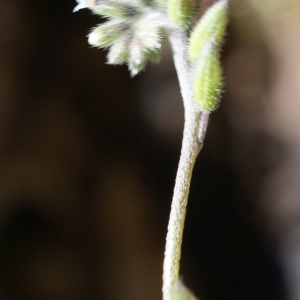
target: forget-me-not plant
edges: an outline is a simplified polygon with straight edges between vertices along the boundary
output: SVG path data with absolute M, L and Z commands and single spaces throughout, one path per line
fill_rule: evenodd
M 181 153 L 175 184 L 167 235 L 163 268 L 163 300 L 196 300 L 195 296 L 185 287 L 179 279 L 179 266 L 181 254 L 181 248 L 186 209 L 193 168 L 197 157 L 202 148 L 208 124 L 210 113 L 218 107 L 223 87 L 222 71 L 220 63 L 220 51 L 228 20 L 228 0 L 220 0 L 207 9 L 203 16 L 193 25 L 197 9 L 196 0 L 77 0 L 78 4 L 73 11 L 89 8 L 93 13 L 105 18 L 107 20 L 93 29 L 88 36 L 88 41 L 93 47 L 108 49 L 107 60 L 108 64 L 117 65 L 127 64 L 131 76 L 135 76 L 146 68 L 148 62 L 159 62 L 163 43 L 168 40 L 172 48 L 174 61 L 178 77 L 184 105 L 185 120 Z

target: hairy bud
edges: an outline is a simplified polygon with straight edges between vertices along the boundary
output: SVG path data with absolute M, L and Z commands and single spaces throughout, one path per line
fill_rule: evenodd
M 125 22 L 122 20 L 112 20 L 102 24 L 97 27 L 89 34 L 88 39 L 89 44 L 96 47 L 101 48 L 109 47 L 113 44 L 115 40 L 119 38 L 120 36 L 125 34 L 129 27 L 129 24 Z
M 107 60 L 108 64 L 116 65 L 120 65 L 124 64 L 127 60 L 129 56 L 129 50 L 130 36 L 122 36 L 114 42 L 114 44 L 110 47 L 109 52 L 107 56 Z
M 222 72 L 218 55 L 215 46 L 213 42 L 209 41 L 204 47 L 198 59 L 195 64 L 195 69 L 193 85 L 194 92 L 194 96 L 197 104 L 201 111 L 208 112 L 214 111 L 218 106 L 223 85 Z
M 143 70 L 145 70 L 144 69 L 146 65 L 146 60 L 145 51 L 141 41 L 138 39 L 134 39 L 131 44 L 130 47 L 130 52 L 128 60 L 128 67 L 132 77 L 133 77 Z
M 104 1 L 102 5 L 96 6 L 91 9 L 95 12 L 95 13 L 105 17 L 112 18 L 120 18 L 129 19 L 137 16 L 140 15 L 140 9 L 139 7 L 135 5 L 131 5 L 126 3 L 114 1 Z
M 194 0 L 168 0 L 167 6 L 168 12 L 168 13 L 173 20 L 176 25 L 180 27 L 187 27 L 191 18 L 193 10 L 194 10 L 195 2 Z
M 193 30 L 190 36 L 189 47 L 189 57 L 192 62 L 196 61 L 198 57 L 201 50 L 207 41 L 213 41 L 217 47 L 220 47 L 222 42 L 228 20 L 227 11 L 227 4 L 225 0 L 221 0 L 210 7 L 205 13 Z

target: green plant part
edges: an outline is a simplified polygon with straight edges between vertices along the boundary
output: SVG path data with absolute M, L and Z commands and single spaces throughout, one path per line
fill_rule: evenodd
M 164 0 L 137 0 L 138 3 L 145 7 L 148 7 L 156 9 L 164 9 L 166 6 L 166 1 Z
M 133 77 L 140 72 L 145 68 L 147 61 L 146 52 L 141 41 L 138 39 L 133 39 L 130 45 L 130 52 L 128 60 L 128 68 L 131 73 L 132 78 Z
M 161 48 L 165 33 L 164 29 L 168 23 L 162 16 L 161 11 L 152 7 L 142 5 L 142 3 L 134 0 L 105 0 L 99 1 L 77 0 L 78 4 L 77 9 L 88 7 L 95 13 L 103 17 L 108 18 L 108 20 L 94 29 L 89 35 L 89 43 L 93 46 L 100 48 L 110 48 L 107 57 L 109 64 L 122 64 L 127 63 L 132 76 L 134 76 L 146 68 L 147 61 L 156 62 L 160 61 Z
M 162 45 L 163 35 L 160 24 L 154 19 L 154 20 L 150 17 L 144 17 L 146 18 L 141 18 L 133 23 L 132 30 L 132 35 L 140 40 L 145 49 L 152 50 L 158 50 L 160 49 Z
M 103 1 L 103 4 L 98 6 L 93 7 L 92 10 L 93 11 L 97 14 L 110 18 L 118 18 L 131 19 L 135 17 L 138 17 L 140 13 L 139 6 L 135 5 L 132 5 L 125 3 L 113 1 Z
M 182 28 L 184 28 L 188 27 L 195 7 L 195 1 L 193 0 L 168 0 L 167 5 L 168 13 L 176 25 Z
M 132 76 L 134 76 L 140 72 L 144 69 L 148 61 L 155 62 L 159 62 L 160 58 L 160 51 L 162 42 L 162 32 L 158 24 L 155 19 L 153 21 L 152 17 L 147 16 L 134 21 L 130 31 L 131 37 L 128 43 L 128 56 L 127 63 Z
M 193 293 L 185 286 L 181 280 L 178 280 L 174 285 L 171 294 L 171 300 L 197 300 Z
M 227 11 L 228 9 L 226 0 L 222 0 L 217 2 L 208 9 L 193 30 L 190 36 L 189 43 L 189 57 L 192 62 L 196 61 L 199 55 L 201 50 L 204 46 L 207 41 L 213 41 L 219 49 L 220 48 L 228 21 Z
M 115 20 L 111 20 L 104 23 L 95 28 L 92 31 L 89 35 L 88 41 L 90 45 L 100 48 L 106 48 L 112 45 L 120 36 L 124 35 L 129 32 L 128 31 L 130 26 L 130 24 L 125 22 L 122 20 L 117 19 Z
M 147 56 L 149 61 L 153 63 L 159 63 L 160 61 L 161 55 L 160 50 L 151 49 L 147 49 Z
M 107 56 L 107 60 L 108 64 L 117 65 L 121 65 L 125 63 L 128 59 L 129 55 L 129 45 L 131 38 L 130 36 L 122 36 L 114 42 L 114 43 L 110 48 Z
M 150 7 L 155 5 L 155 1 L 153 0 L 138 0 L 138 2 L 142 5 L 146 7 Z
M 222 74 L 222 70 L 220 65 L 219 56 L 214 42 L 208 41 L 201 52 L 195 65 L 195 70 L 193 82 L 193 88 L 195 100 L 200 110 L 204 112 L 211 112 L 217 109 L 220 100 L 220 96 L 222 89 L 223 85 Z
M 178 280 L 181 254 L 181 246 L 190 185 L 193 169 L 196 159 L 202 148 L 209 120 L 210 112 L 216 109 L 218 105 L 222 88 L 222 74 L 219 57 L 219 53 L 227 21 L 227 0 L 221 0 L 209 8 L 188 37 L 189 32 L 188 27 L 195 5 L 195 0 L 77 0 L 78 4 L 75 10 L 87 7 L 97 14 L 108 19 L 108 21 L 94 29 L 89 36 L 89 41 L 91 45 L 102 48 L 109 48 L 108 57 L 108 64 L 120 64 L 127 63 L 131 76 L 135 76 L 145 68 L 148 61 L 158 62 L 160 58 L 162 42 L 167 38 L 170 42 L 173 53 L 174 62 L 178 77 L 184 106 L 185 121 L 181 153 L 175 183 L 167 234 L 163 270 L 163 300 L 196 300 L 195 296 Z

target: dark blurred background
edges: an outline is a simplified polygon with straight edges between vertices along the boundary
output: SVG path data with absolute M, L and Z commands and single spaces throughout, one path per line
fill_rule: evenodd
M 87 10 L 71 13 L 76 4 L 75 0 L 0 0 L 0 300 L 79 300 L 83 299 L 134 300 L 161 300 L 162 266 L 165 237 L 175 175 L 179 157 L 183 122 L 183 110 L 177 80 L 168 46 L 164 48 L 162 62 L 158 65 L 150 65 L 144 73 L 131 79 L 125 66 L 119 67 L 105 65 L 105 52 L 89 47 L 86 36 L 90 29 L 102 21 Z M 181 272 L 184 282 L 203 300 L 300 300 L 300 99 L 300 2 L 296 0 L 231 0 L 230 5 L 230 23 L 222 58 L 225 71 L 226 87 L 220 108 L 212 116 L 204 148 L 196 164 L 192 184 L 184 238 Z M 213 2 L 203 1 L 203 10 Z

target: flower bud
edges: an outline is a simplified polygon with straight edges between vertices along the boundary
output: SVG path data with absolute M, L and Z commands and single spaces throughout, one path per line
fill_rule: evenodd
M 124 34 L 128 31 L 130 25 L 122 20 L 112 20 L 102 24 L 97 27 L 89 34 L 88 39 L 89 44 L 96 47 L 103 48 L 111 46 L 117 38 Z
M 139 21 L 135 22 L 133 30 L 133 35 L 141 41 L 145 49 L 160 49 L 161 47 L 161 39 L 162 35 L 160 27 L 157 25 L 155 21 L 147 19 L 148 18 L 141 18 Z
M 215 47 L 215 44 L 209 41 L 204 47 L 200 54 L 198 59 L 195 64 L 193 87 L 194 91 L 194 96 L 197 104 L 201 111 L 208 112 L 214 111 L 218 106 L 223 85 L 222 76 L 222 72 L 218 55 L 217 50 Z
M 130 52 L 128 60 L 128 66 L 132 76 L 134 76 L 144 69 L 148 60 L 154 62 L 158 62 L 160 59 L 160 55 L 162 34 L 161 30 L 160 25 L 152 15 L 148 16 L 135 21 L 132 25 L 130 32 L 132 36 L 131 42 L 129 46 Z
M 191 18 L 195 5 L 195 0 L 168 0 L 167 6 L 168 12 L 168 13 L 173 20 L 176 25 L 180 27 L 187 27 Z
M 201 50 L 207 41 L 211 40 L 215 43 L 217 47 L 220 47 L 225 31 L 228 20 L 227 13 L 227 3 L 225 0 L 221 0 L 210 7 L 205 13 L 193 30 L 190 36 L 189 49 L 189 57 L 192 62 L 196 61 L 198 57 Z
M 136 39 L 133 39 L 130 45 L 130 52 L 128 60 L 128 67 L 132 77 L 136 75 L 144 69 L 146 65 L 146 58 L 145 54 L 146 52 L 144 47 L 141 41 L 140 40 L 135 38 Z
M 135 5 L 130 5 L 125 3 L 119 2 L 118 2 L 107 1 L 102 4 L 91 9 L 95 12 L 95 13 L 105 17 L 114 18 L 124 18 L 124 19 L 128 18 L 132 18 L 140 14 L 139 7 Z
M 126 62 L 128 58 L 129 54 L 129 48 L 130 36 L 122 36 L 114 42 L 114 44 L 110 47 L 109 52 L 107 56 L 108 62 L 108 64 L 119 65 L 120 65 Z

